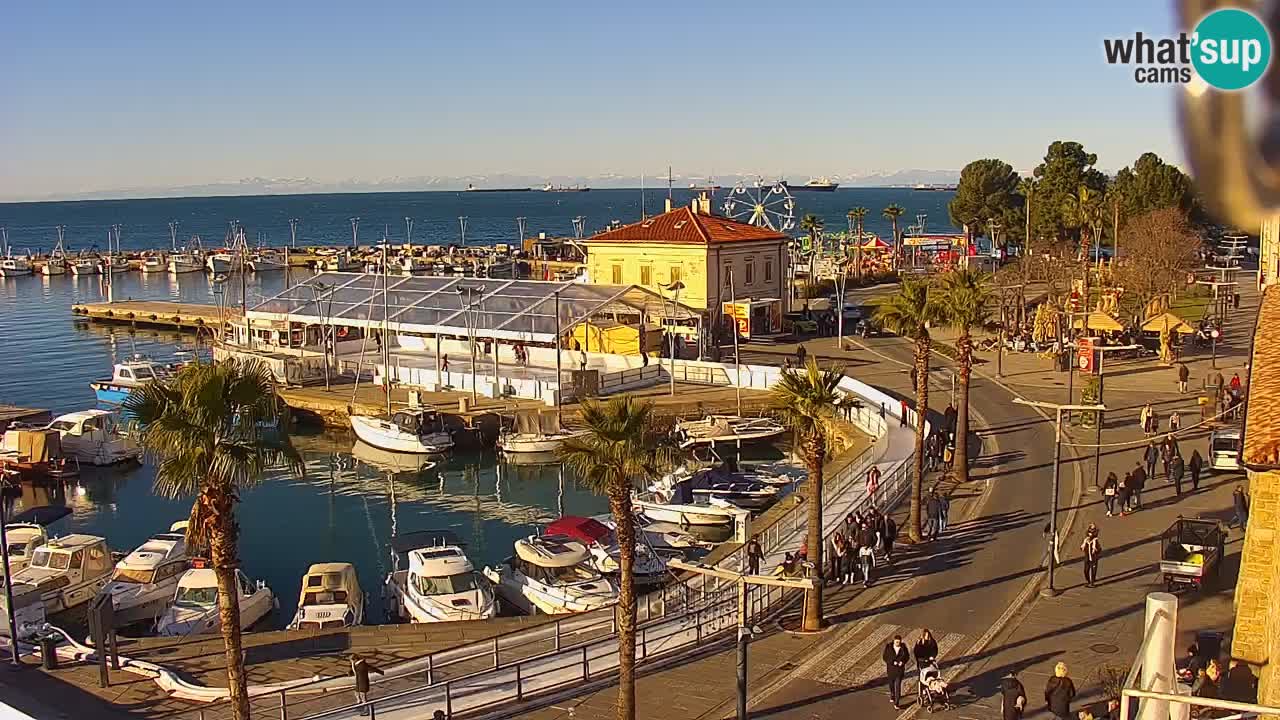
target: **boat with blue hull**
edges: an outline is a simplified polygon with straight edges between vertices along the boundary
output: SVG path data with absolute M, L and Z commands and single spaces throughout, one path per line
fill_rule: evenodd
M 113 374 L 111 379 L 91 382 L 90 387 L 94 390 L 96 398 L 99 402 L 114 405 L 121 405 L 133 390 L 153 380 L 167 376 L 170 372 L 165 365 L 144 359 L 137 359 L 113 365 Z

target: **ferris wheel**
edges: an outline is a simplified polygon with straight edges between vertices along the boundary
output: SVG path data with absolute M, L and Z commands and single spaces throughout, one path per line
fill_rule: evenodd
M 795 220 L 795 202 L 786 186 L 780 182 L 769 184 L 758 180 L 750 185 L 740 182 L 731 189 L 723 204 L 723 210 L 726 216 L 732 219 L 781 232 L 785 232 L 794 228 Z

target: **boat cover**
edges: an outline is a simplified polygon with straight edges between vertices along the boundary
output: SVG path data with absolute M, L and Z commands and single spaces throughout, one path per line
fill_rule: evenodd
M 546 535 L 561 535 L 587 543 L 600 542 L 602 543 L 612 535 L 612 529 L 594 519 L 575 516 L 565 516 L 548 525 L 545 532 Z

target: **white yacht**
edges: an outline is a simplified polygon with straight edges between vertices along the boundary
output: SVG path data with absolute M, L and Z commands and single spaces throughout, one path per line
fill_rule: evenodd
M 168 608 L 157 624 L 157 633 L 163 636 L 182 636 L 218 632 L 220 628 L 220 617 L 218 609 L 218 585 L 215 571 L 200 561 L 194 561 L 193 565 L 199 566 L 188 570 L 179 579 L 173 605 Z M 263 581 L 252 581 L 238 568 L 235 572 L 236 589 L 239 594 L 240 624 L 242 630 L 248 629 L 268 615 L 277 607 L 277 602 L 272 592 Z
M 729 525 L 735 523 L 740 517 L 749 516 L 750 512 L 727 502 L 695 497 L 689 476 L 667 477 L 650 487 L 647 491 L 633 494 L 633 507 L 652 521 L 674 523 L 681 527 Z
M 9 571 L 15 574 L 29 565 L 36 549 L 48 541 L 47 526 L 72 513 L 71 509 L 64 506 L 40 506 L 26 510 L 14 517 L 6 524 L 5 537 L 9 552 Z M 3 577 L 4 565 L 0 564 L 0 577 Z
M 115 413 L 97 409 L 89 409 L 83 411 L 61 415 L 48 425 L 47 429 L 59 431 L 63 454 L 83 464 L 103 466 L 138 460 L 142 454 L 142 449 L 134 440 L 123 432 Z
M 86 256 L 82 255 L 75 258 L 70 265 L 70 270 L 73 275 L 94 275 L 101 274 L 102 270 L 102 264 L 101 259 L 96 256 Z
M 411 408 L 393 413 L 390 420 L 377 417 L 352 415 L 350 419 L 354 433 L 363 442 L 376 448 L 400 453 L 431 454 L 443 453 L 453 448 L 454 442 L 450 434 L 444 430 L 442 418 L 433 409 Z
M 324 629 L 350 627 L 364 624 L 366 598 L 360 587 L 355 567 L 350 562 L 312 564 L 302 579 L 299 603 L 294 616 L 287 629 Z
M 186 521 L 179 521 L 171 526 L 169 532 L 154 535 L 116 564 L 111 579 L 102 592 L 112 598 L 114 620 L 118 627 L 142 622 L 153 623 L 172 605 L 180 577 L 185 573 L 189 565 L 185 540 Z
M 420 531 L 392 538 L 391 543 L 398 569 L 402 557 L 407 556 L 407 570 L 394 569 L 386 579 L 386 594 L 389 617 L 415 623 L 489 619 L 497 615 L 497 605 L 492 585 L 485 575 L 475 570 L 456 536 L 446 531 Z
M 168 271 L 168 263 L 167 259 L 163 253 L 148 253 L 143 256 L 140 265 L 140 270 L 144 273 L 161 273 Z
M 40 593 L 46 612 L 50 615 L 82 604 L 92 599 L 109 580 L 112 570 L 111 554 L 103 537 L 84 534 L 73 534 L 49 540 L 35 549 L 29 565 L 13 575 L 13 583 L 34 586 Z
M 281 271 L 285 269 L 286 265 L 285 259 L 283 254 L 274 250 L 262 249 L 250 255 L 248 262 L 248 266 L 254 273 L 277 271 Z
M 168 271 L 174 274 L 178 274 L 203 271 L 205 268 L 204 264 L 199 256 L 190 252 L 178 252 L 170 255 L 168 259 Z
M 528 614 L 560 614 L 590 611 L 615 604 L 618 597 L 617 586 L 592 566 L 592 555 L 583 544 L 562 536 L 531 536 L 515 543 L 515 555 L 498 565 L 486 568 L 483 572 L 492 582 L 503 601 Z
M 591 563 L 596 570 L 611 576 L 616 576 L 620 568 L 620 549 L 614 528 L 595 519 L 575 516 L 564 516 L 545 527 L 546 536 L 564 536 L 582 543 L 591 554 Z M 668 579 L 666 562 L 651 550 L 643 538 L 636 538 L 634 559 L 633 575 L 639 585 L 659 584 Z
M 767 440 L 780 436 L 785 432 L 785 427 L 773 419 L 765 417 L 750 418 L 731 415 L 710 415 L 703 419 L 677 422 L 676 434 L 682 448 L 700 445 L 714 445 L 720 443 L 730 443 L 741 444 Z

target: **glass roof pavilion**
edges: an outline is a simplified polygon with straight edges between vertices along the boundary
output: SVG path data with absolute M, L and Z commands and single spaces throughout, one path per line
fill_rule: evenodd
M 596 317 L 639 317 L 684 322 L 697 320 L 701 314 L 694 308 L 674 303 L 672 299 L 636 285 L 598 285 L 564 282 L 479 278 L 361 274 L 326 272 L 310 277 L 250 309 L 250 317 L 294 323 L 380 328 L 384 318 L 384 304 L 388 331 L 399 334 L 464 336 L 472 326 L 476 338 L 537 343 L 555 343 L 557 330 L 562 334 Z

